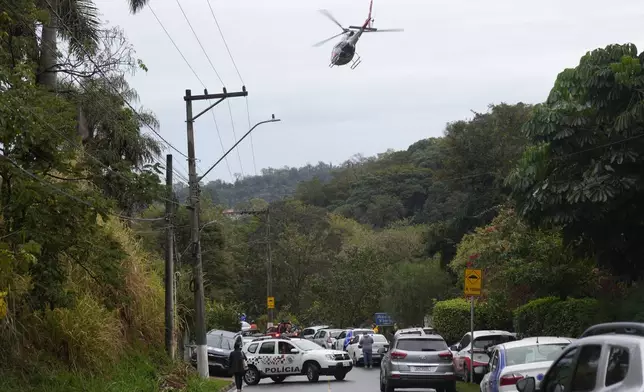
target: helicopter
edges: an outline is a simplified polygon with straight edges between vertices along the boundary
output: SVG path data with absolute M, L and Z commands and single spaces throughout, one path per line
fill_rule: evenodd
M 318 47 L 340 36 L 344 35 L 342 41 L 335 45 L 332 51 L 331 62 L 329 67 L 346 65 L 351 62 L 350 68 L 355 69 L 361 62 L 361 57 L 356 52 L 356 46 L 363 33 L 374 32 L 401 32 L 405 30 L 401 29 L 377 29 L 373 27 L 374 20 L 372 16 L 373 0 L 371 0 L 370 4 L 368 17 L 362 26 L 350 26 L 346 28 L 335 19 L 328 10 L 320 10 L 320 12 L 342 29 L 341 33 L 317 43 L 313 47 Z

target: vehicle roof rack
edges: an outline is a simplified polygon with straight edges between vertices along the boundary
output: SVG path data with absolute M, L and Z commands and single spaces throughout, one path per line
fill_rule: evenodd
M 255 338 L 251 341 L 253 342 L 266 340 L 277 339 L 288 340 L 292 340 L 288 337 L 284 336 L 279 335 L 281 336 L 274 337 L 276 336 L 263 336 Z
M 611 334 L 632 335 L 644 337 L 644 323 L 630 322 L 612 322 L 610 323 L 603 323 L 592 326 L 582 333 L 581 338 L 592 336 Z

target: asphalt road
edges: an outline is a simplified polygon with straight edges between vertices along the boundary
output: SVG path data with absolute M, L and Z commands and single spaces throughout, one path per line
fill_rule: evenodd
M 344 381 L 337 381 L 334 377 L 320 376 L 318 383 L 310 383 L 305 376 L 296 376 L 287 378 L 282 384 L 275 384 L 270 378 L 264 379 L 257 385 L 253 386 L 244 385 L 243 390 L 249 392 L 354 392 L 379 392 L 379 367 L 370 369 L 366 369 L 359 367 L 354 367 L 347 375 Z M 430 389 L 407 389 L 403 391 L 416 391 L 420 392 L 431 391 Z

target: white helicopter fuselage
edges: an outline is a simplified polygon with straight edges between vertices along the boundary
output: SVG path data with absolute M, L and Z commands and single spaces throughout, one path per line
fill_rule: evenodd
M 334 65 L 339 66 L 347 64 L 352 60 L 355 54 L 356 48 L 357 43 L 360 38 L 362 34 L 362 31 L 355 32 L 351 31 L 349 35 L 343 40 L 336 45 L 334 47 L 332 51 L 331 62 Z

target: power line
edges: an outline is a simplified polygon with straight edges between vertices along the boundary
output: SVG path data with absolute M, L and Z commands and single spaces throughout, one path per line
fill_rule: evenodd
M 256 177 L 258 175 L 255 155 L 253 137 L 251 132 L 250 139 L 250 143 L 253 162 L 254 172 Z M 251 125 L 250 111 L 249 108 L 248 97 L 244 97 L 246 98 L 246 110 L 247 114 L 248 126 L 250 129 Z
M 236 135 L 234 122 L 230 101 L 227 101 L 228 109 L 231 121 L 231 125 L 234 139 L 234 142 L 237 143 L 237 139 Z M 241 158 L 240 154 L 239 149 L 236 149 L 237 156 L 239 161 L 242 178 L 244 177 L 244 172 Z
M 151 7 L 148 5 L 155 18 L 164 31 L 166 35 L 170 40 L 175 48 L 182 58 L 204 89 L 208 89 L 205 84 L 188 61 L 165 27 Z M 216 74 L 222 84 L 224 84 L 206 52 L 198 38 L 190 22 L 180 4 L 177 0 L 177 2 L 193 33 L 198 42 Z M 213 111 L 211 113 L 220 144 L 222 149 L 222 153 L 225 152 L 225 148 L 223 144 L 223 140 Z M 228 160 L 226 158 L 226 164 L 232 181 L 234 182 L 234 177 Z M 208 100 L 209 104 L 212 104 L 211 100 Z
M 219 24 L 209 0 L 206 0 L 212 16 L 217 27 L 223 42 L 230 58 L 242 84 L 243 85 L 245 85 L 243 79 L 230 50 L 225 38 L 222 30 Z
M 230 59 L 236 71 L 242 85 L 246 85 L 235 61 L 231 51 L 225 38 L 224 34 L 218 21 L 212 6 L 210 0 L 206 0 L 215 24 L 218 30 L 223 42 Z M 250 138 L 250 142 L 253 161 L 253 164 L 255 175 L 257 175 L 257 169 L 254 148 L 253 136 L 251 133 Z M 248 97 L 246 97 L 245 102 L 248 121 L 248 127 L 251 128 L 250 112 L 249 108 Z M 240 160 L 240 168 L 241 166 L 241 158 Z M 242 169 L 242 176 L 243 174 L 243 167 Z M 234 131 L 234 125 L 233 127 L 233 133 Z M 239 158 L 239 151 L 238 156 Z
M 82 146 L 74 142 L 47 122 L 27 105 L 22 104 L 22 108 L 30 112 L 40 123 L 44 124 L 51 129 L 51 130 L 62 138 L 63 138 L 66 143 L 73 148 L 77 148 L 107 170 L 131 184 L 132 181 L 107 165 L 100 161 L 100 159 L 89 153 L 82 148 Z M 9 110 L 10 108 L 4 104 L 0 103 L 5 109 Z M 11 103 L 14 101 L 8 97 L 4 98 Z M 169 201 L 162 197 L 159 197 L 160 200 Z M 26 120 L 30 120 L 22 115 L 20 116 Z
M 88 92 L 87 88 L 81 83 L 75 75 L 68 75 L 75 81 L 82 90 L 86 93 Z M 37 36 L 36 30 L 31 26 L 24 22 L 18 22 L 22 25 L 27 28 Z M 173 169 L 173 173 L 174 171 L 181 180 L 187 181 L 186 175 L 178 171 Z M 105 167 L 105 165 L 92 155 L 86 151 L 83 152 L 98 161 L 97 162 Z M 160 164 L 159 157 L 153 155 L 152 158 L 158 163 Z M 67 139 L 67 141 L 75 145 L 79 148 L 81 148 L 79 145 Z M 112 108 L 108 106 L 113 114 L 117 114 Z M 15 8 L 11 8 L 11 10 L 17 13 L 19 12 Z M 4 37 L 0 37 L 1 39 L 6 41 Z M 162 164 L 159 165 L 164 169 L 165 169 Z M 64 136 L 59 133 L 61 137 L 65 138 Z M 42 46 L 46 44 L 41 42 Z M 55 133 L 57 131 L 54 129 Z M 51 49 L 51 45 L 49 48 Z M 107 169 L 111 170 L 110 168 Z
M 219 74 L 210 58 L 198 37 L 198 36 L 195 31 L 190 22 L 179 1 L 180 0 L 176 0 L 176 2 L 180 9 L 194 36 L 202 50 L 207 59 L 209 63 L 223 87 L 225 84 Z
M 134 113 L 139 119 L 141 123 L 145 125 L 172 149 L 186 158 L 188 158 L 186 154 L 176 148 L 162 136 L 149 124 L 145 120 L 132 105 L 128 102 L 120 91 L 113 84 L 105 73 L 96 63 L 82 43 L 74 37 L 70 28 L 66 24 L 61 22 L 62 18 L 56 10 L 51 4 L 49 0 L 45 0 L 51 10 L 57 17 L 59 22 L 67 31 L 70 35 L 70 39 L 74 40 L 85 54 L 87 58 L 94 66 L 97 72 L 101 74 L 109 85 L 113 88 L 115 93 L 120 96 L 123 101 Z
M 167 36 L 170 40 L 186 64 L 203 87 L 205 90 L 206 86 L 205 84 L 188 61 L 165 27 L 156 14 L 150 5 L 148 3 L 148 7 L 157 21 L 164 31 Z
M 3 155 L 2 158 L 10 163 L 15 167 L 25 174 L 34 179 L 38 181 L 44 185 L 69 198 L 80 203 L 89 207 L 97 211 L 100 209 L 95 206 L 89 202 L 76 196 L 70 194 L 39 177 L 35 174 L 23 168 L 17 163 L 11 159 Z M 165 220 L 165 217 L 157 218 L 135 218 L 107 212 L 108 214 L 125 220 L 140 221 L 158 221 Z
M 222 153 L 225 153 L 225 149 L 219 128 L 216 119 L 214 112 L 214 109 L 209 112 L 211 113 L 218 137 L 222 151 Z M 233 183 L 235 182 L 235 180 L 231 170 L 229 162 L 227 156 L 225 159 L 225 163 L 230 176 Z

